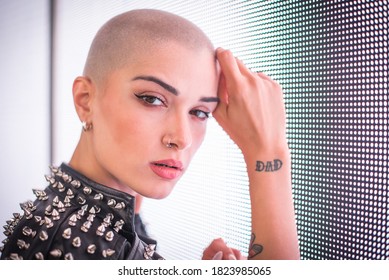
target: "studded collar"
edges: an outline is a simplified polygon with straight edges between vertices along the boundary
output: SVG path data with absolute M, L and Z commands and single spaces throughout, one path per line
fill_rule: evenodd
M 67 163 L 62 163 L 59 168 L 52 168 L 53 174 L 57 177 L 62 178 L 66 183 L 70 183 L 74 188 L 80 190 L 77 199 L 77 203 L 82 204 L 86 204 L 91 200 L 93 200 L 96 211 L 102 211 L 109 213 L 114 209 L 116 216 L 120 216 L 122 225 L 118 225 L 124 234 L 132 238 L 135 231 L 134 220 L 134 210 L 135 198 L 131 195 L 106 186 L 98 183 L 88 178 L 71 167 Z M 56 187 L 60 190 L 61 186 L 59 184 L 56 186 L 51 183 L 51 187 Z
M 89 179 L 64 163 L 59 167 L 51 167 L 52 174 L 45 176 L 50 185 L 44 190 L 33 190 L 37 199 L 33 202 L 28 201 L 20 205 L 23 211 L 23 215 L 17 214 L 4 226 L 6 238 L 3 242 L 4 246 L 0 247 L 1 259 L 105 259 L 109 258 L 116 259 L 162 259 L 161 255 L 155 252 L 156 246 L 155 242 L 144 241 L 139 238 L 135 230 L 134 216 L 134 208 L 135 198 L 128 194 L 97 183 Z

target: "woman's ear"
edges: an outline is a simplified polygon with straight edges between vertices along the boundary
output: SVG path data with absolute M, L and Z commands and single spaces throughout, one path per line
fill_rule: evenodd
M 79 117 L 82 122 L 91 122 L 92 106 L 92 101 L 94 97 L 95 92 L 95 88 L 91 80 L 88 77 L 80 76 L 74 80 L 73 85 L 73 99 L 76 111 Z

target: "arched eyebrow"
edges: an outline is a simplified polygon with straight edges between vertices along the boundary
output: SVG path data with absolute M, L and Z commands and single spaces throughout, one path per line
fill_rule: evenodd
M 142 76 L 137 76 L 131 80 L 144 80 L 153 82 L 157 84 L 174 95 L 178 96 L 179 95 L 179 91 L 174 87 L 165 82 L 158 78 L 154 76 L 146 76 L 140 75 Z M 220 99 L 217 97 L 202 97 L 201 99 L 200 97 L 200 101 L 205 102 L 220 102 Z
M 166 90 L 177 96 L 179 95 L 179 93 L 177 89 L 158 78 L 153 76 L 137 76 L 131 80 L 144 80 L 153 82 L 159 85 Z
M 220 101 L 221 100 L 217 97 L 203 97 L 199 99 L 201 100 L 199 101 L 206 102 L 215 102 L 219 103 Z

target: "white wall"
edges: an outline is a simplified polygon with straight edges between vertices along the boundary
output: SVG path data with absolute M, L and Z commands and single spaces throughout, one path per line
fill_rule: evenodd
M 12 213 L 21 211 L 18 204 L 33 198 L 32 188 L 43 188 L 47 185 L 43 175 L 48 172 L 49 158 L 49 24 L 48 1 L 44 0 L 18 0 L 14 1 L 0 0 L 0 151 L 0 240 L 4 239 L 2 226 L 12 217 Z

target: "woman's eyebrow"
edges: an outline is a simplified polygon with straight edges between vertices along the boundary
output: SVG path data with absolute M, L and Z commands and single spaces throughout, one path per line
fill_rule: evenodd
M 164 82 L 160 79 L 156 77 L 152 76 L 137 76 L 131 80 L 144 80 L 153 82 L 164 88 L 166 90 L 177 96 L 179 93 L 177 89 L 170 85 Z
M 215 102 L 219 103 L 220 101 L 221 100 L 217 97 L 202 97 L 200 100 L 200 101 L 205 102 Z

